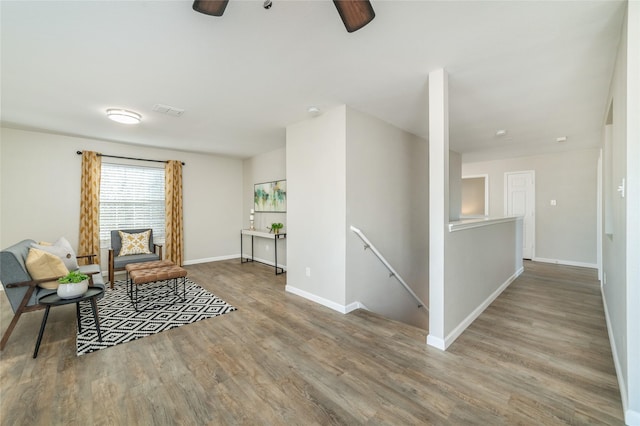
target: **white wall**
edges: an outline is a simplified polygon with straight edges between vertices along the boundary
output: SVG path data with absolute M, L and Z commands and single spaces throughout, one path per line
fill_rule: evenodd
M 640 1 L 629 1 L 628 12 L 629 23 L 628 28 L 627 94 L 627 153 L 626 157 L 627 179 L 626 196 L 628 200 L 627 213 L 627 283 L 628 299 L 627 304 L 628 344 L 628 354 L 629 364 L 627 381 L 628 385 L 628 402 L 626 418 L 629 424 L 640 425 L 640 326 L 640 261 L 640 224 L 638 220 L 640 216 L 640 100 Z
M 460 219 L 462 207 L 462 155 L 454 151 L 450 151 L 449 154 L 449 221 L 455 221 Z
M 429 238 L 429 332 L 427 338 L 427 344 L 445 350 L 445 247 L 446 241 L 445 228 L 449 220 L 450 213 L 449 200 L 449 180 L 450 176 L 449 167 L 449 114 L 448 73 L 443 69 L 438 69 L 430 72 L 428 77 L 429 97 Z
M 346 270 L 345 262 L 346 234 L 346 106 L 340 106 L 312 119 L 287 127 L 286 158 L 288 203 L 287 220 L 287 290 L 339 310 L 345 306 L 346 296 L 345 290 Z
M 482 227 L 460 229 L 450 233 L 452 211 L 460 212 L 461 188 L 461 169 L 458 155 L 449 150 L 448 75 L 443 68 L 429 73 L 429 207 L 430 213 L 429 236 L 429 261 L 430 265 L 429 282 L 430 291 L 429 310 L 429 333 L 426 344 L 445 350 L 468 326 L 521 272 L 521 254 L 522 237 L 520 220 L 487 225 L 484 221 Z M 457 193 L 450 197 L 451 190 Z M 457 204 L 453 209 L 449 204 Z
M 479 177 L 464 177 L 462 180 L 462 190 L 461 217 L 467 216 L 472 217 L 484 216 L 486 211 L 485 206 L 486 201 L 485 198 L 485 193 L 486 177 L 483 176 Z
M 522 253 L 522 219 L 446 233 L 444 308 L 444 325 L 445 347 L 449 346 L 502 292 L 518 276 L 523 272 Z
M 184 161 L 183 174 L 185 263 L 190 263 L 239 256 L 239 230 L 242 225 L 242 164 L 240 160 L 216 156 L 150 148 L 103 141 L 6 128 L 2 128 L 0 141 L 1 177 L 0 246 L 5 247 L 27 238 L 52 241 L 63 235 L 77 248 L 79 231 L 79 218 L 81 157 L 75 153 L 79 150 L 90 150 L 112 155 L 147 158 L 164 160 L 173 159 Z M 106 250 L 102 257 L 102 268 L 106 269 Z
M 243 228 L 248 229 L 250 224 L 249 219 L 250 211 L 254 206 L 254 184 L 282 180 L 286 180 L 286 152 L 285 147 L 243 160 L 243 211 L 242 220 Z M 267 228 L 273 223 L 279 222 L 284 224 L 283 232 L 287 232 L 286 213 L 271 213 L 255 212 L 254 217 L 255 230 L 268 232 Z M 274 259 L 273 246 L 273 241 L 257 238 L 254 242 L 254 257 L 266 263 L 272 264 Z M 278 264 L 286 268 L 286 239 L 278 241 Z M 245 237 L 244 253 L 250 256 L 250 237 Z
M 428 305 L 428 147 L 426 141 L 403 131 L 387 123 L 347 107 L 347 193 L 347 227 L 353 225 L 361 230 L 421 299 Z M 347 305 L 358 301 L 368 309 L 379 314 L 424 328 L 428 328 L 428 314 L 426 310 L 417 308 L 417 304 L 395 278 L 390 278 L 387 270 L 371 251 L 364 251 L 362 241 L 347 229 Z
M 611 345 L 620 387 L 626 423 L 640 426 L 640 343 L 640 269 L 638 260 L 640 256 L 640 228 L 638 221 L 640 214 L 640 171 L 638 167 L 640 155 L 640 48 L 640 3 L 632 0 L 628 5 L 627 19 L 624 25 L 609 96 L 609 103 L 613 103 L 613 118 L 611 146 L 604 146 L 603 175 L 612 177 L 604 180 L 605 184 L 602 189 L 604 203 L 603 210 L 604 220 L 608 224 L 602 237 L 603 251 L 603 278 L 602 289 Z M 616 189 L 621 183 L 625 179 L 626 193 L 624 198 Z
M 597 169 L 599 150 L 593 149 L 518 158 L 470 163 L 465 163 L 463 158 L 462 170 L 464 175 L 489 174 L 489 200 L 491 217 L 504 214 L 504 173 L 525 170 L 535 170 L 536 209 L 535 260 L 554 262 L 578 266 L 597 267 Z M 550 206 L 550 200 L 556 200 L 557 206 Z

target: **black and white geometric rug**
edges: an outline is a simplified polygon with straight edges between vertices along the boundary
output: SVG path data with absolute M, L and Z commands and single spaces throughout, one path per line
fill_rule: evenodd
M 82 329 L 82 333 L 77 333 L 77 356 L 103 349 L 195 322 L 225 314 L 237 309 L 193 282 L 187 278 L 186 285 L 186 301 L 182 303 L 182 299 L 175 296 L 164 297 L 155 304 L 146 306 L 139 304 L 139 309 L 149 309 L 136 312 L 126 291 L 126 281 L 118 281 L 112 290 L 107 287 L 104 297 L 98 301 L 98 305 L 102 338 L 102 342 L 99 342 L 94 323 L 92 311 L 89 303 L 82 303 L 80 309 Z M 159 292 L 165 292 L 166 288 L 152 290 Z M 176 300 L 176 304 L 168 304 Z

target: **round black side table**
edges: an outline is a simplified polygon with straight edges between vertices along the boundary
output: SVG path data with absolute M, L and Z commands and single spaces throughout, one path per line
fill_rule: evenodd
M 97 305 L 96 301 L 98 297 L 104 294 L 104 289 L 97 287 L 91 287 L 82 295 L 78 297 L 69 299 L 64 299 L 60 297 L 55 293 L 42 297 L 38 302 L 46 306 L 45 311 L 34 351 L 33 358 L 36 358 L 49 314 L 50 307 L 60 306 L 75 303 L 76 305 L 76 314 L 79 333 L 81 330 L 80 307 L 79 303 L 86 300 L 90 301 L 99 341 L 102 341 Z

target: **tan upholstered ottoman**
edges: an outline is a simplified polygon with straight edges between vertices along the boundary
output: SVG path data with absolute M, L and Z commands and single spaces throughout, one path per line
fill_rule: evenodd
M 145 298 L 140 297 L 140 286 L 152 283 L 161 283 L 169 287 L 170 292 L 161 293 L 161 297 L 171 293 L 176 296 L 179 296 L 178 291 L 179 284 L 178 279 L 182 277 L 182 296 L 181 301 L 186 301 L 186 281 L 187 271 L 169 261 L 168 260 L 130 264 L 126 266 L 128 277 L 128 292 L 135 310 L 138 311 L 138 303 L 142 301 L 148 301 L 156 299 L 158 295 L 153 293 Z M 158 286 L 153 288 L 154 292 Z
M 168 260 L 157 260 L 159 261 L 142 262 L 136 263 L 132 263 L 125 265 L 125 269 L 128 273 L 132 271 L 143 269 L 147 269 L 174 265 L 174 263 Z

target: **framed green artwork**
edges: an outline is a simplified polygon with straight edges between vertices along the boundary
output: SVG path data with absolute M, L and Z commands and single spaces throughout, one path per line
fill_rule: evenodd
M 254 204 L 256 212 L 286 212 L 286 198 L 287 194 L 286 187 L 286 179 L 277 181 L 254 184 Z

